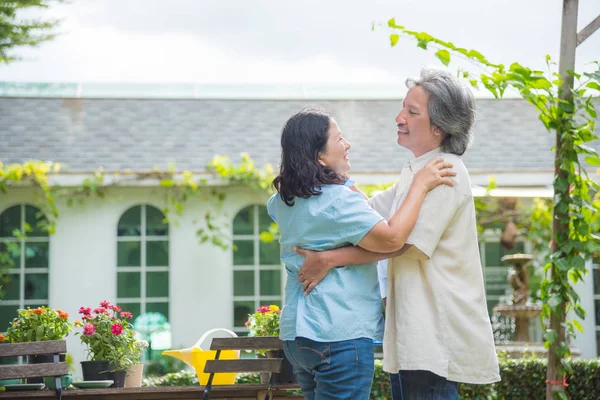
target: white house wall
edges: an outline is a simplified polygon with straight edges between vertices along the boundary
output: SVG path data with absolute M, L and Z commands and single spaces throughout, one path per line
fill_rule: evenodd
M 164 190 L 156 188 L 138 187 L 134 188 L 112 188 L 105 199 L 87 198 L 82 205 L 76 203 L 71 207 L 58 200 L 59 217 L 56 222 L 56 233 L 50 237 L 49 305 L 67 311 L 74 320 L 80 306 L 96 307 L 102 300 L 116 301 L 116 290 L 117 224 L 123 213 L 132 206 L 147 204 L 163 209 L 165 204 Z M 233 323 L 232 292 L 232 250 L 223 250 L 210 243 L 200 244 L 196 231 L 203 227 L 204 213 L 213 205 L 197 197 L 191 197 L 184 205 L 182 216 L 173 216 L 169 229 L 170 306 L 169 310 L 172 329 L 172 343 L 174 348 L 188 347 L 194 344 L 204 331 L 214 328 L 232 328 Z M 266 204 L 266 195 L 241 188 L 229 188 L 224 202 L 219 210 L 228 226 L 224 231 L 231 235 L 231 220 L 240 209 L 252 204 Z M 0 197 L 0 212 L 13 205 L 26 203 L 36 205 L 33 189 L 12 189 L 9 194 Z M 79 361 L 87 359 L 78 337 L 70 335 L 67 340 L 68 352 L 73 355 L 76 374 L 80 374 Z

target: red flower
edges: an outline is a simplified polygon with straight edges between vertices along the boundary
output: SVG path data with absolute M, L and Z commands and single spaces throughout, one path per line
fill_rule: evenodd
M 91 308 L 87 307 L 88 308 L 82 307 L 80 307 L 79 312 L 79 314 L 86 316 L 91 314 Z
M 113 306 L 107 301 L 105 300 L 100 303 L 100 305 L 101 307 L 106 308 L 110 308 Z
M 99 307 L 95 309 L 94 308 L 94 313 L 98 314 L 102 314 L 106 312 L 107 310 L 107 309 L 103 307 Z
M 96 329 L 94 325 L 89 323 L 85 325 L 84 324 L 83 331 L 84 335 L 89 336 L 93 335 L 95 333 Z
M 131 312 L 125 311 L 120 313 L 120 316 L 124 318 L 129 318 L 129 319 L 133 318 L 133 316 Z
M 113 334 L 118 336 L 119 335 L 122 333 L 123 329 L 122 325 L 117 323 L 112 325 L 111 330 Z

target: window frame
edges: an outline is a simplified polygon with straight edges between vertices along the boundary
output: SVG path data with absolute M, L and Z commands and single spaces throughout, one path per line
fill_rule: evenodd
M 1 306 L 16 306 L 20 309 L 24 309 L 28 306 L 33 307 L 44 305 L 49 305 L 49 300 L 51 296 L 50 275 L 51 266 L 50 245 L 50 234 L 46 232 L 46 236 L 28 236 L 25 230 L 26 216 L 26 207 L 32 207 L 38 212 L 43 214 L 41 209 L 31 204 L 25 203 L 19 203 L 7 207 L 0 213 L 0 217 L 7 211 L 14 207 L 20 207 L 19 226 L 20 231 L 25 234 L 25 238 L 17 238 L 13 236 L 0 238 L 2 240 L 8 242 L 18 243 L 20 250 L 19 264 L 7 270 L 8 275 L 19 277 L 19 299 L 2 299 Z M 25 267 L 26 259 L 25 254 L 27 243 L 48 243 L 48 252 L 47 267 Z M 47 278 L 47 297 L 43 299 L 25 299 L 25 289 L 26 275 L 46 274 Z M 43 216 L 47 221 L 47 216 Z
M 167 234 L 163 236 L 157 235 L 147 235 L 147 207 L 151 207 L 157 210 L 164 217 L 164 213 L 157 207 L 150 204 L 137 204 L 129 207 L 121 213 L 116 228 L 117 247 L 116 262 L 116 272 L 117 304 L 124 306 L 128 304 L 139 304 L 140 308 L 139 315 L 146 313 L 148 304 L 157 304 L 166 303 L 169 310 L 169 315 L 164 316 L 169 320 L 170 314 L 170 277 L 171 279 L 170 268 L 171 255 L 170 246 L 170 238 L 171 228 L 169 223 L 166 224 L 168 229 Z M 140 274 L 140 297 L 118 297 L 119 273 L 131 272 Z M 140 242 L 140 266 L 118 266 L 119 257 L 118 248 L 118 244 L 123 242 Z M 140 236 L 119 236 L 118 232 L 123 215 L 136 207 L 140 207 Z M 168 276 L 167 292 L 167 296 L 147 297 L 147 272 L 167 272 Z M 168 250 L 167 266 L 147 266 L 147 242 L 167 242 Z
M 231 253 L 232 277 L 232 308 L 234 309 L 232 325 L 232 330 L 239 334 L 248 332 L 247 327 L 235 326 L 235 302 L 254 302 L 254 311 L 261 305 L 261 301 L 278 302 L 283 306 L 285 290 L 285 269 L 281 261 L 276 265 L 266 265 L 260 264 L 260 246 L 261 242 L 260 235 L 260 207 L 264 208 L 266 213 L 266 207 L 261 204 L 250 204 L 240 209 L 235 215 L 232 220 L 232 243 L 238 240 L 253 241 L 253 264 L 238 265 L 234 265 L 233 248 Z M 280 286 L 279 284 L 280 295 L 260 295 L 260 271 L 280 271 Z M 254 280 L 253 295 L 235 295 L 233 286 L 235 281 L 235 271 L 250 271 L 254 272 Z M 252 212 L 253 230 L 253 234 L 234 234 L 235 230 L 234 223 L 239 214 L 251 207 Z M 278 242 L 279 238 L 277 235 L 273 240 Z

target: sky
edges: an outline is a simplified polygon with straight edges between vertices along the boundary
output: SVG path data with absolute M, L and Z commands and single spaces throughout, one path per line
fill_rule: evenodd
M 6 66 L 0 64 L 0 81 L 11 82 L 174 83 L 254 84 L 259 83 L 401 84 L 409 76 L 415 76 L 424 65 L 440 65 L 432 51 L 423 51 L 410 39 L 402 37 L 396 47 L 391 49 L 386 21 L 394 16 L 397 23 L 414 30 L 424 31 L 462 47 L 478 50 L 494 62 L 509 64 L 515 61 L 527 66 L 545 69 L 545 55 L 549 54 L 558 62 L 562 1 L 557 0 L 283 0 L 70 0 L 69 4 L 55 5 L 41 14 L 64 19 L 59 37 L 36 48 L 20 50 L 17 54 L 25 59 Z M 600 30 L 577 49 L 577 70 L 589 68 L 592 61 L 600 61 Z M 580 0 L 579 31 L 600 13 L 600 0 Z M 461 66 L 476 70 L 472 64 L 459 60 L 450 64 L 451 69 Z

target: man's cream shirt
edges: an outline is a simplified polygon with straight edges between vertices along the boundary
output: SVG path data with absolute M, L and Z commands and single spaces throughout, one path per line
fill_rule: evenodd
M 412 176 L 434 157 L 442 157 L 453 165 L 457 175 L 454 179 L 454 187 L 442 185 L 429 192 L 420 211 L 417 223 L 407 242 L 413 246 L 401 256 L 388 260 L 386 321 L 383 346 L 385 371 L 394 373 L 400 370 L 428 370 L 451 381 L 478 384 L 485 384 L 500 381 L 499 369 L 485 296 L 483 276 L 478 244 L 474 205 L 469 176 L 460 156 L 440 152 L 438 148 L 406 163 L 398 180 L 394 186 L 370 199 L 369 204 L 380 214 L 389 218 L 395 211 L 392 205 L 401 206 L 412 181 Z

